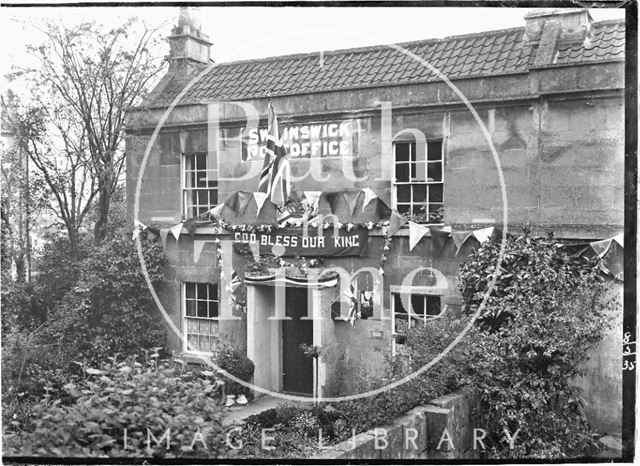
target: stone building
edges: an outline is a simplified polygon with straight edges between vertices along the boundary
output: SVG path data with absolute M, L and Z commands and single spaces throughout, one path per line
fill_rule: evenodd
M 350 393 L 357 372 L 380 373 L 387 353 L 402 353 L 402 326 L 407 324 L 407 302 L 422 320 L 434 319 L 445 309 L 460 306 L 455 282 L 458 268 L 467 253 L 490 235 L 505 229 L 517 232 L 527 225 L 540 235 L 552 230 L 563 243 L 605 241 L 623 232 L 624 107 L 624 21 L 594 22 L 586 10 L 566 10 L 526 15 L 523 27 L 406 43 L 215 64 L 209 55 L 210 40 L 193 16 L 184 10 L 170 37 L 170 69 L 146 103 L 130 114 L 127 154 L 128 211 L 144 225 L 159 229 L 169 260 L 166 285 L 158 290 L 159 301 L 175 325 L 168 337 L 174 349 L 187 353 L 208 352 L 220 343 L 238 345 L 256 364 L 254 384 L 270 391 L 313 394 L 315 371 L 297 348 L 300 343 L 318 344 L 324 349 L 318 363 L 319 396 Z M 263 163 L 269 99 L 277 113 L 293 181 L 292 197 L 324 218 L 320 235 L 312 222 L 307 238 L 295 217 L 283 228 L 282 215 L 271 201 L 255 193 Z M 606 430 L 620 430 L 621 382 L 618 332 L 609 337 L 584 387 L 599 387 L 586 395 Z M 344 275 L 322 274 L 333 267 L 346 272 L 362 314 L 355 323 L 340 318 L 351 311 L 351 298 L 344 297 Z M 260 268 L 251 255 L 273 253 L 287 266 Z M 237 297 L 229 284 L 235 271 L 247 293 Z M 309 275 L 322 277 L 313 286 Z M 617 344 L 615 354 L 605 350 Z M 281 298 L 284 309 L 273 304 Z

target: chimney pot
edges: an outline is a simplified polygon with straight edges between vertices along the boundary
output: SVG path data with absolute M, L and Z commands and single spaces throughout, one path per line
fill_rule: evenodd
M 177 24 L 172 30 L 171 34 L 168 38 L 170 45 L 169 64 L 170 62 L 169 71 L 177 75 L 189 75 L 194 71 L 202 68 L 210 63 L 210 47 L 212 44 L 209 40 L 209 36 L 201 31 L 201 22 L 197 16 L 199 12 L 199 8 L 195 7 L 180 7 L 180 11 Z

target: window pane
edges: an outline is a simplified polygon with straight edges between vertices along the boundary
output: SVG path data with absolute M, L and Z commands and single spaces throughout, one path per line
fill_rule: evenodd
M 209 317 L 211 318 L 215 318 L 219 316 L 218 304 L 219 303 L 214 301 L 209 303 Z
M 195 185 L 195 176 L 196 176 L 195 172 L 191 171 L 185 173 L 185 183 L 186 187 L 194 187 Z
M 401 182 L 408 182 L 409 180 L 409 166 L 410 165 L 402 163 L 404 164 L 397 164 L 396 167 L 396 181 Z
M 443 205 L 441 204 L 430 204 L 429 207 L 429 213 L 437 213 L 442 214 L 443 209 Z
M 187 283 L 185 284 L 186 298 L 196 299 L 195 298 L 195 284 L 193 283 Z
M 206 300 L 207 298 L 207 288 L 208 288 L 207 284 L 203 283 L 199 283 L 195 286 L 197 286 L 197 298 L 200 300 Z
M 402 294 L 400 293 L 395 293 L 393 294 L 394 300 L 394 312 L 396 315 L 396 319 L 399 318 L 403 318 L 403 316 L 398 316 L 398 314 L 407 314 L 407 312 L 404 307 L 402 303 L 402 298 L 401 300 Z M 406 319 L 406 315 L 404 318 Z
M 398 204 L 397 207 L 398 212 L 402 214 L 411 212 L 410 211 L 410 205 L 406 204 Z
M 207 206 L 208 204 L 208 191 L 206 190 L 198 190 L 198 200 L 197 204 Z
M 412 187 L 413 191 L 413 201 L 414 203 L 418 202 L 421 203 L 426 202 L 426 185 L 416 185 Z
M 430 162 L 432 163 L 428 163 L 428 177 L 429 181 L 442 181 L 442 166 L 441 162 Z
M 412 208 L 411 210 L 413 215 L 424 215 L 426 212 L 426 206 L 423 204 L 413 204 Z
M 412 312 L 418 315 L 419 316 L 423 316 L 425 312 L 424 301 L 424 295 L 411 295 Z
M 196 301 L 187 299 L 189 300 L 186 300 L 186 316 L 189 317 L 195 317 L 196 315 Z
M 185 170 L 188 171 L 192 171 L 195 169 L 194 162 L 194 156 L 192 155 L 185 155 L 184 158 L 184 162 Z
M 218 300 L 218 288 L 216 284 L 209 284 L 209 299 L 212 300 Z
M 411 186 L 409 185 L 401 185 L 397 186 L 397 198 L 398 202 L 410 202 L 411 200 L 411 193 L 410 195 Z
M 205 318 L 208 317 L 208 309 L 207 302 L 205 301 L 197 301 L 197 317 Z
M 207 187 L 207 176 L 205 171 L 198 171 L 197 174 L 197 186 L 200 187 Z
M 398 162 L 404 161 L 407 162 L 410 160 L 410 143 L 395 143 L 395 160 Z
M 412 180 L 415 181 L 426 181 L 426 164 L 423 162 L 419 162 L 412 165 Z
M 196 155 L 197 170 L 206 170 L 206 155 L 204 154 L 200 154 Z
M 434 316 L 439 315 L 441 311 L 441 302 L 440 297 L 436 296 L 426 296 L 427 304 L 427 315 Z
M 443 202 L 443 185 L 441 184 L 432 184 L 430 185 L 429 186 L 429 201 L 431 202 L 435 202 L 439 203 Z
M 428 141 L 428 147 L 427 160 L 442 160 L 442 141 Z

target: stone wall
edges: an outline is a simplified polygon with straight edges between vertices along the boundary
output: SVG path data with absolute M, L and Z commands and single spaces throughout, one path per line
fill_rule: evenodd
M 391 425 L 379 427 L 366 432 L 355 435 L 350 439 L 335 445 L 328 447 L 310 459 L 326 460 L 377 459 L 383 460 L 406 459 L 478 459 L 482 444 L 478 441 L 474 449 L 474 435 L 475 421 L 480 405 L 479 397 L 470 391 L 464 390 L 440 397 L 431 401 L 428 405 L 415 408 L 405 415 L 396 419 Z M 477 433 L 478 439 L 483 435 Z

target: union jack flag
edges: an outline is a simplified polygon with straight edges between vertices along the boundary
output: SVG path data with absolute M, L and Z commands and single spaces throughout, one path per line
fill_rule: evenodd
M 266 151 L 263 168 L 261 172 L 259 183 L 257 191 L 266 193 L 274 204 L 281 206 L 285 204 L 291 191 L 290 182 L 291 175 L 289 162 L 287 158 L 285 149 L 279 135 L 278 120 L 274 109 L 270 101 L 268 108 L 268 131 Z

